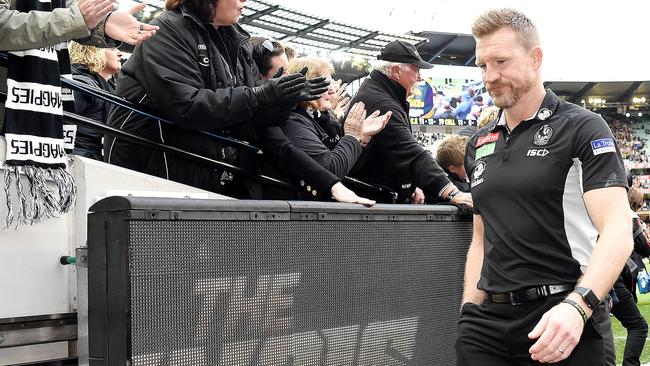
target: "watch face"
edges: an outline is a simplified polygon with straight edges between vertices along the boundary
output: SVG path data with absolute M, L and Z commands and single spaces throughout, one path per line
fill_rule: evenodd
M 581 295 L 587 304 L 590 309 L 595 309 L 600 303 L 601 302 L 591 289 L 580 287 L 576 287 L 574 291 L 575 292 Z

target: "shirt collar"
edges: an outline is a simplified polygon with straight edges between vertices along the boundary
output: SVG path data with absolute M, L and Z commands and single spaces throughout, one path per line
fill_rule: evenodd
M 559 98 L 554 94 L 552 90 L 546 88 L 546 94 L 540 106 L 536 112 L 531 116 L 523 121 L 521 122 L 536 121 L 540 122 L 548 120 L 555 112 L 559 104 Z M 500 128 L 507 129 L 505 114 L 502 108 L 501 110 L 500 108 L 498 116 L 496 120 L 497 121 L 491 130 L 493 132 L 497 131 Z

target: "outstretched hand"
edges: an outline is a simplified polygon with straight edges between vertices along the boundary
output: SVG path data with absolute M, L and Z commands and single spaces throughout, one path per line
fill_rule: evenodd
M 348 107 L 349 107 L 350 97 L 347 95 L 346 88 L 348 84 L 338 80 L 333 85 L 334 93 L 331 97 L 330 101 L 332 106 L 332 110 L 335 116 L 339 119 L 343 117 L 347 111 Z
M 271 78 L 277 78 L 282 77 L 285 71 L 285 69 L 282 65 Z
M 107 15 L 113 10 L 114 0 L 79 0 L 79 9 L 83 17 L 86 26 L 89 30 L 95 28 L 103 18 Z
M 145 3 L 140 3 L 127 10 L 118 10 L 110 14 L 106 20 L 105 27 L 105 34 L 114 39 L 120 41 L 130 44 L 135 45 L 139 44 L 154 36 L 159 27 L 140 22 L 132 15 L 144 9 L 147 4 Z
M 361 204 L 368 207 L 372 206 L 377 202 L 375 201 L 360 197 L 354 192 L 346 187 L 340 182 L 333 185 L 331 191 L 332 197 L 338 202 L 350 203 L 354 203 Z
M 364 147 L 369 142 L 371 138 L 385 127 L 393 113 L 389 111 L 383 115 L 380 115 L 380 111 L 374 111 L 371 115 L 366 117 L 365 105 L 361 102 L 356 102 L 351 108 L 346 119 L 344 124 L 345 134 L 348 134 L 358 139 Z
M 392 111 L 389 111 L 383 115 L 380 115 L 380 111 L 378 110 L 374 112 L 364 120 L 361 127 L 361 131 L 362 135 L 368 137 L 368 140 L 382 130 L 383 130 L 392 115 Z
M 304 87 L 301 91 L 298 102 L 310 101 L 318 99 L 324 93 L 328 91 L 330 87 L 331 81 L 324 77 L 315 77 L 317 78 L 307 79 Z M 304 67 L 300 72 L 301 74 L 306 75 L 308 71 L 308 67 Z

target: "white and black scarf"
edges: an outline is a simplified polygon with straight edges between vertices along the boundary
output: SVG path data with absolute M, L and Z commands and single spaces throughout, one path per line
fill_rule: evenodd
M 71 77 L 69 57 L 66 42 L 53 46 L 23 51 L 9 52 L 8 61 L 7 94 L 4 129 L 7 149 L 4 174 L 4 188 L 6 196 L 8 213 L 6 219 L 7 227 L 14 223 L 18 226 L 22 224 L 30 224 L 68 212 L 73 208 L 76 198 L 76 187 L 72 176 L 66 171 L 67 163 L 66 149 L 72 149 L 74 138 L 74 127 L 63 129 L 63 110 L 74 112 L 74 98 L 71 90 L 61 87 L 60 75 Z M 63 6 L 62 0 L 18 0 L 18 10 L 24 12 L 32 10 L 47 11 Z M 11 191 L 14 186 L 18 198 L 17 207 L 17 215 L 14 215 Z M 25 176 L 29 186 L 24 186 L 20 178 L 21 174 Z M 56 189 L 48 188 L 47 181 L 54 181 Z

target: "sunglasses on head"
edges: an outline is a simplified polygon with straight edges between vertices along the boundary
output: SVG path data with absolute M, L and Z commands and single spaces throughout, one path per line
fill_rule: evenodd
M 275 46 L 274 48 L 273 44 L 271 40 L 267 39 L 263 42 L 262 41 L 261 46 L 269 52 L 271 52 L 275 51 Z
M 259 57 L 265 57 L 269 54 L 275 52 L 277 49 L 274 45 L 272 40 L 266 39 L 261 43 L 256 46 L 254 51 L 258 56 Z

